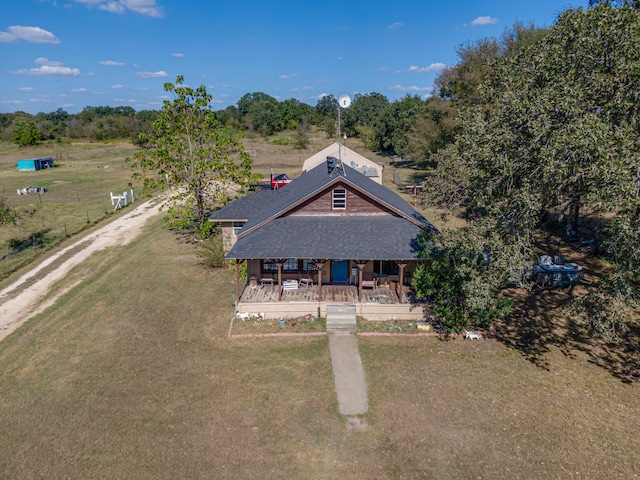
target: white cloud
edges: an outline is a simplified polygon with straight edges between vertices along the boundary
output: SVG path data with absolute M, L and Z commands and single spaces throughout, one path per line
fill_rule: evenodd
M 39 57 L 34 60 L 34 63 L 43 65 L 54 66 L 63 66 L 63 63 L 58 61 L 53 61 L 48 59 L 44 57 Z
M 159 18 L 163 16 L 162 10 L 157 4 L 157 0 L 73 0 L 74 2 L 83 4 L 92 7 L 97 7 L 98 9 L 112 13 L 116 13 L 120 14 L 124 13 L 128 10 L 144 15 Z
M 60 40 L 52 33 L 38 27 L 18 26 L 11 26 L 4 32 L 0 32 L 0 43 L 16 42 L 22 40 L 33 43 L 40 43 L 59 44 Z
M 112 13 L 123 14 L 126 10 L 124 6 L 120 3 L 115 1 L 108 1 L 98 6 L 99 9 L 105 11 Z
M 314 89 L 310 86 L 304 86 L 302 87 L 293 88 L 290 90 L 294 92 L 303 91 L 310 91 Z
M 59 67 L 45 65 L 37 68 L 27 69 L 22 69 L 15 72 L 19 74 L 38 75 L 57 75 L 72 76 L 76 76 L 80 75 L 79 69 L 75 68 L 63 67 Z
M 35 98 L 29 99 L 29 102 L 32 103 L 50 103 L 53 101 L 49 98 L 45 97 L 38 97 L 40 98 Z
M 109 60 L 105 60 L 107 61 L 100 61 L 101 66 L 102 65 L 109 66 L 125 66 L 126 64 L 126 63 L 115 61 Z
M 28 69 L 21 69 L 12 73 L 32 75 L 53 75 L 76 76 L 80 76 L 80 70 L 76 68 L 65 67 L 61 62 L 55 61 L 51 61 L 45 58 L 42 57 L 35 59 L 35 63 L 41 65 L 40 67 Z
M 420 92 L 431 91 L 433 87 L 431 86 L 426 87 L 410 86 L 395 85 L 390 87 L 389 86 L 389 90 L 399 92 L 404 92 L 408 93 L 411 92 L 415 93 L 416 92 Z
M 115 89 L 120 89 L 124 88 L 124 85 L 118 84 L 116 85 L 114 85 L 110 88 Z
M 488 16 L 480 16 L 476 18 L 470 23 L 473 25 L 485 25 L 494 24 L 498 22 L 498 20 L 499 19 Z
M 31 92 L 35 90 L 31 87 L 20 87 L 18 90 L 22 92 Z
M 404 26 L 404 24 L 400 22 L 394 22 L 388 26 L 389 31 L 390 30 L 394 30 L 400 28 Z
M 166 71 L 150 72 L 144 71 L 142 72 L 137 72 L 136 75 L 142 78 L 158 78 L 165 77 L 168 75 Z
M 85 93 L 89 91 L 85 88 L 78 88 L 70 90 L 74 93 Z
M 298 77 L 298 75 L 296 74 L 283 74 L 278 76 L 279 79 L 289 79 Z
M 184 54 L 179 52 L 176 52 L 171 54 L 172 57 L 180 58 L 184 57 Z
M 409 67 L 407 71 L 421 73 L 430 73 L 442 71 L 447 67 L 444 63 L 437 62 L 439 63 L 433 63 L 426 67 L 420 67 L 413 65 Z

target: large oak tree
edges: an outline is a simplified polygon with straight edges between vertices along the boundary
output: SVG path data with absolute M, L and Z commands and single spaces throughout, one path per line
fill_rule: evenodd
M 551 210 L 560 212 L 568 238 L 576 238 L 580 228 L 580 212 L 587 208 L 592 216 L 604 212 L 612 219 L 602 237 L 608 239 L 604 246 L 615 268 L 613 276 L 602 284 L 602 288 L 577 304 L 587 313 L 594 331 L 617 334 L 631 317 L 638 298 L 634 280 L 640 273 L 640 248 L 637 243 L 640 220 L 639 184 L 640 176 L 640 129 L 638 124 L 640 109 L 640 11 L 628 5 L 617 7 L 602 2 L 593 8 L 568 10 L 560 15 L 556 24 L 532 44 L 494 62 L 484 82 L 477 88 L 478 103 L 462 108 L 460 129 L 456 141 L 438 155 L 438 172 L 429 180 L 427 192 L 432 203 L 466 209 L 470 219 L 501 234 L 504 245 L 520 245 L 524 255 L 515 255 L 509 247 L 513 265 L 507 272 L 518 272 L 532 249 L 532 235 L 543 213 Z

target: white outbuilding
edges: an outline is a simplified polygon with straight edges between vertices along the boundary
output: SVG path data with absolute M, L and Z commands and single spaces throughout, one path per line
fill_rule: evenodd
M 336 142 L 317 153 L 306 159 L 303 164 L 302 171 L 306 172 L 311 170 L 318 165 L 326 162 L 328 157 L 334 157 L 339 159 L 346 165 L 356 170 L 380 184 L 382 184 L 382 167 L 371 160 L 350 149 L 343 145 Z

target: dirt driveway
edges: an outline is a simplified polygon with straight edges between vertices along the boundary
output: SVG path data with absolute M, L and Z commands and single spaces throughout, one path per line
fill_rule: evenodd
M 86 259 L 94 252 L 113 246 L 126 244 L 138 235 L 149 218 L 159 213 L 161 202 L 155 199 L 137 205 L 132 210 L 44 260 L 7 287 L 0 291 L 0 342 L 25 322 L 51 305 L 62 295 L 75 285 L 69 286 L 44 302 L 40 301 L 57 281 L 61 279 L 74 267 Z

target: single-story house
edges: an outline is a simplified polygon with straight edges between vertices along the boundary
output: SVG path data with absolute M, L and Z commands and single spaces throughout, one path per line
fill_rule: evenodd
M 302 169 L 303 172 L 309 171 L 318 165 L 324 163 L 327 157 L 333 157 L 341 160 L 342 163 L 356 170 L 380 184 L 382 184 L 382 166 L 377 164 L 371 160 L 339 143 L 335 142 L 319 152 L 306 159 L 303 164 Z
M 359 315 L 372 320 L 419 318 L 422 313 L 411 300 L 409 281 L 419 262 L 417 248 L 422 237 L 441 233 L 424 216 L 397 194 L 330 155 L 323 164 L 317 165 L 279 190 L 259 190 L 234 200 L 212 214 L 208 220 L 220 223 L 226 258 L 236 260 L 236 306 L 241 313 L 263 312 L 272 317 L 294 317 L 310 313 L 324 315 L 327 302 L 355 303 Z M 240 285 L 240 265 L 246 263 L 246 284 Z
M 17 163 L 19 171 L 35 171 L 48 168 L 53 168 L 53 159 L 49 157 L 45 157 L 43 158 L 39 158 L 19 160 Z

